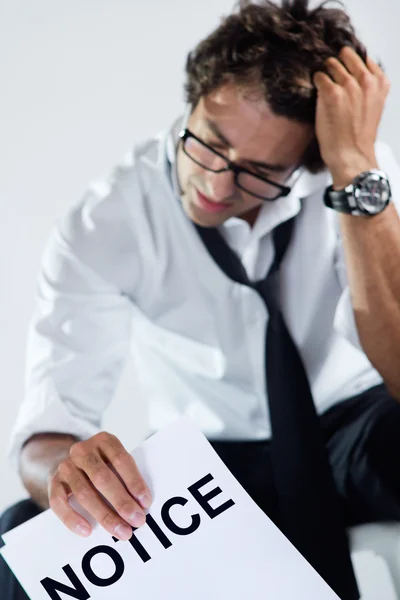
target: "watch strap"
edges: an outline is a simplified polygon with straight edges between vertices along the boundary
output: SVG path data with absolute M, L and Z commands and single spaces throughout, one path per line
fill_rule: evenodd
M 357 205 L 354 195 L 354 188 L 353 183 L 341 190 L 335 190 L 332 184 L 325 190 L 324 197 L 324 202 L 326 206 L 340 212 L 347 214 L 364 214 Z

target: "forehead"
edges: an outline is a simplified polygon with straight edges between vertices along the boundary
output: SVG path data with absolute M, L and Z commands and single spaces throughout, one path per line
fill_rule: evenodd
M 253 95 L 244 93 L 233 84 L 226 84 L 208 95 L 201 98 L 192 115 L 191 120 L 203 130 L 207 129 L 207 122 L 213 122 L 229 142 L 237 155 L 241 157 L 273 159 L 273 162 L 285 162 L 290 163 L 299 160 L 313 137 L 314 130 L 312 126 L 294 121 L 274 114 L 264 99 Z

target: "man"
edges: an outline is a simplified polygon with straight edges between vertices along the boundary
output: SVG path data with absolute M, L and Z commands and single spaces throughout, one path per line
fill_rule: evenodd
M 344 12 L 325 7 L 309 10 L 306 0 L 285 1 L 281 7 L 265 1 L 259 5 L 244 2 L 187 59 L 187 114 L 166 133 L 135 149 L 110 180 L 94 186 L 58 225 L 45 252 L 28 348 L 28 391 L 13 434 L 13 456 L 32 501 L 17 504 L 2 516 L 3 532 L 48 506 L 78 535 L 90 536 L 90 524 L 68 505 L 72 493 L 109 533 L 126 541 L 144 521 L 152 493 L 127 452 L 113 435 L 100 431 L 102 414 L 110 401 L 129 345 L 132 349 L 154 432 L 184 413 L 195 419 L 234 474 L 257 502 L 346 600 L 358 597 L 342 538 L 333 530 L 359 522 L 400 518 L 400 478 L 394 466 L 400 456 L 400 369 L 400 225 L 396 209 L 400 202 L 400 171 L 389 149 L 375 141 L 390 83 L 381 69 L 365 52 Z M 3 565 L 0 586 L 13 599 L 25 596 Z M 315 555 L 326 525 L 328 551 L 332 538 L 332 567 Z M 308 536 L 297 526 L 302 519 L 309 530 Z M 329 531 L 329 522 L 340 524 Z

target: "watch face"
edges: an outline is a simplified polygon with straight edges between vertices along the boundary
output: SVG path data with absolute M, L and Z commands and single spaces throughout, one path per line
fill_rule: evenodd
M 357 204 L 362 212 L 372 215 L 379 213 L 387 206 L 391 196 L 391 192 L 389 183 L 387 179 L 376 173 L 370 173 L 361 179 L 356 187 L 355 194 Z

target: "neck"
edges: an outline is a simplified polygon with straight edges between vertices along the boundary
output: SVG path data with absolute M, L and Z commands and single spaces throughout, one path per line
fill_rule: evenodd
M 253 227 L 255 223 L 259 213 L 261 209 L 261 206 L 258 206 L 243 214 L 238 216 L 238 218 L 240 218 L 244 220 L 249 223 L 250 227 Z

